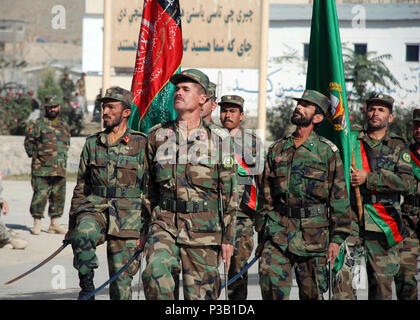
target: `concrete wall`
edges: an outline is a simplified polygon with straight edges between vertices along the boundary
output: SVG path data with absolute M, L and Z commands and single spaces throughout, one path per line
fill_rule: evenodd
M 24 136 L 0 136 L 0 168 L 3 172 L 3 176 L 26 174 L 31 173 L 31 158 L 28 157 L 24 149 Z M 82 149 L 85 142 L 86 137 L 75 137 L 71 139 L 71 143 L 68 155 L 67 172 L 77 172 L 79 164 L 79 160 Z

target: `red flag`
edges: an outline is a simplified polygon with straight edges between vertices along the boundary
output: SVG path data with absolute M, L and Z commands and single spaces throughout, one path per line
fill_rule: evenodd
M 180 8 L 178 0 L 145 0 L 144 3 L 142 19 L 138 42 L 138 46 L 131 90 L 134 95 L 132 109 L 132 115 L 129 122 L 129 127 L 140 130 L 139 120 L 143 119 L 150 109 L 152 102 L 156 99 L 171 77 L 179 68 L 181 63 L 183 52 L 183 44 L 182 40 Z M 173 103 L 171 95 L 169 93 L 163 102 L 173 108 Z M 154 122 L 159 122 L 172 119 L 163 119 L 160 118 Z M 146 125 L 146 132 L 154 123 Z M 172 113 L 169 117 L 173 117 Z M 159 103 L 161 109 L 161 103 Z

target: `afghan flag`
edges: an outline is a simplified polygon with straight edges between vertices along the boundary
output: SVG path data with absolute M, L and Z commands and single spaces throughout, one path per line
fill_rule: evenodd
M 251 171 L 247 165 L 239 155 L 235 153 L 235 159 L 238 165 L 238 175 L 244 177 L 252 177 L 253 183 L 250 185 L 245 185 L 245 188 L 242 199 L 241 204 L 250 209 L 254 212 L 258 209 L 258 200 L 257 189 L 256 184 Z
M 380 228 L 381 228 L 385 235 L 389 246 L 391 247 L 402 240 L 409 235 L 407 230 L 398 212 L 393 205 L 384 205 L 380 203 L 375 204 L 365 204 L 364 207 L 370 216 Z
M 327 121 L 324 121 L 320 128 L 318 129 L 318 133 L 335 143 L 339 149 L 344 166 L 345 175 L 348 192 L 350 191 L 350 171 L 352 155 L 350 136 L 349 116 L 341 44 L 337 14 L 334 0 L 314 0 L 313 7 L 308 62 L 308 66 L 306 84 L 306 88 L 320 92 L 330 98 L 331 104 L 330 108 L 326 115 Z
M 134 96 L 131 108 L 132 114 L 128 122 L 129 127 L 147 134 L 150 128 L 156 124 L 175 119 L 177 115 L 173 107 L 174 85 L 169 82 L 170 77 L 175 73 L 179 72 L 183 53 L 183 43 L 182 38 L 179 0 L 145 0 L 144 4 L 134 71 L 131 90 Z
M 413 172 L 416 177 L 416 178 L 420 180 L 420 155 L 414 150 L 410 150 L 411 160 L 412 165 L 413 169 Z

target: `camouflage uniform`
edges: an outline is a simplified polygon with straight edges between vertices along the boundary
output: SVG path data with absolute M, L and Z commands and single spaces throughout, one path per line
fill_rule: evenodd
M 296 149 L 292 136 L 288 136 L 274 143 L 268 150 L 263 177 L 263 187 L 261 191 L 264 199 L 263 209 L 258 215 L 256 229 L 259 233 L 259 240 L 264 242 L 259 269 L 260 283 L 263 299 L 289 299 L 292 282 L 292 270 L 294 266 L 299 290 L 299 299 L 323 299 L 322 295 L 327 289 L 327 252 L 330 241 L 340 245 L 350 233 L 351 221 L 351 214 L 343 166 L 338 149 L 332 142 L 313 133 Z M 328 98 L 316 92 L 308 90 L 303 93 L 302 99 L 318 105 L 325 111 L 329 104 Z
M 258 183 L 262 174 L 264 163 L 263 154 L 264 150 L 260 139 L 252 131 L 243 129 L 241 126 L 233 137 L 235 154 L 238 167 L 237 175 L 238 193 L 238 204 L 239 208 L 237 214 L 236 227 L 235 246 L 234 253 L 231 259 L 231 263 L 228 275 L 230 279 L 240 272 L 246 265 L 251 255 L 254 245 L 253 237 L 254 233 L 254 224 L 258 203 L 257 197 Z M 230 300 L 246 300 L 247 296 L 248 272 L 245 272 L 241 277 L 231 284 L 228 288 L 228 296 Z M 243 105 L 244 101 L 242 97 L 234 95 L 221 96 L 220 107 L 225 103 L 236 105 L 243 110 Z
M 397 220 L 401 218 L 400 196 L 412 190 L 413 178 L 408 147 L 401 138 L 388 133 L 380 140 L 375 140 L 369 137 L 368 132 L 363 130 L 357 136 L 355 145 L 365 145 L 367 155 L 370 160 L 369 164 L 371 172 L 368 172 L 366 183 L 360 186 L 360 190 L 364 207 L 363 219 L 360 228 L 360 235 L 363 242 L 368 280 L 368 299 L 392 299 L 392 282 L 400 267 L 399 251 L 403 245 L 400 241 L 391 247 L 383 231 L 374 219 L 374 214 L 368 211 L 366 205 L 382 205 L 388 212 L 395 211 Z M 379 95 L 367 100 L 368 104 L 376 100 L 388 102 L 393 100 L 390 96 Z M 351 204 L 354 212 L 353 221 L 357 220 L 357 204 L 352 191 L 351 198 Z M 402 224 L 401 236 L 405 238 L 404 229 Z
M 24 145 L 27 155 L 32 158 L 31 173 L 31 184 L 34 191 L 30 207 L 31 217 L 38 218 L 43 218 L 44 210 L 48 199 L 49 205 L 48 213 L 51 218 L 56 217 L 61 217 L 63 213 L 64 207 L 66 188 L 66 177 L 67 155 L 70 144 L 70 130 L 68 124 L 63 121 L 58 115 L 56 118 L 51 120 L 45 117 L 34 122 L 29 128 L 24 141 Z M 46 97 L 46 105 L 58 105 L 57 97 Z
M 113 144 L 109 145 L 109 132 L 105 130 L 88 137 L 82 151 L 77 180 L 77 184 L 74 190 L 70 211 L 69 228 L 70 238 L 74 254 L 73 266 L 78 270 L 80 275 L 86 275 L 98 266 L 98 260 L 95 252 L 97 246 L 107 241 L 107 253 L 110 278 L 127 263 L 136 250 L 136 243 L 140 235 L 141 219 L 142 192 L 144 184 L 144 175 L 147 169 L 145 154 L 146 137 L 141 133 L 128 128 L 124 135 Z M 110 296 L 111 300 L 120 299 L 131 299 L 131 286 L 132 278 L 138 270 L 139 263 L 135 260 L 115 281 L 110 284 Z M 118 87 L 109 89 L 103 99 L 110 98 L 131 103 L 131 93 Z
M 63 78 L 59 81 L 61 82 L 59 83 L 63 93 L 63 101 L 69 104 L 72 98 L 72 95 L 75 90 L 75 87 L 73 82 L 70 78 L 69 79 L 67 74 L 65 74 Z
M 2 206 L 1 204 L 4 200 L 1 195 L 3 189 L 1 181 L 0 180 L 0 248 L 1 248 L 5 245 L 10 242 L 11 238 L 10 232 L 8 231 L 4 222 L 3 223 L 2 215 L 3 215 L 1 211 L 2 210 Z M 1 176 L 1 171 L 0 174 Z
M 418 272 L 417 268 L 419 252 L 419 224 L 420 202 L 420 170 L 418 164 L 420 157 L 416 150 L 417 144 L 411 144 L 410 149 L 415 180 L 414 187 L 414 194 L 405 197 L 402 206 L 402 219 L 410 235 L 402 241 L 402 246 L 400 250 L 400 269 L 395 277 L 396 293 L 399 300 L 418 300 L 418 286 L 416 278 Z M 413 121 L 420 121 L 420 108 L 413 111 Z
M 184 298 L 189 300 L 198 299 L 204 300 L 217 299 L 220 293 L 220 279 L 218 268 L 220 261 L 220 247 L 222 243 L 234 245 L 237 201 L 235 167 L 230 135 L 225 131 L 201 120 L 200 126 L 189 133 L 188 138 L 184 137 L 176 121 L 155 126 L 150 130 L 147 140 L 147 152 L 150 179 L 145 200 L 150 211 L 142 216 L 144 223 L 149 225 L 146 248 L 147 265 L 142 275 L 146 299 L 175 299 L 175 282 L 181 271 L 183 275 Z M 198 71 L 186 70 L 171 77 L 171 82 L 176 84 L 179 78 L 187 75 L 207 89 L 208 77 Z M 219 213 L 219 192 L 221 192 L 224 215 L 221 221 Z M 224 148 L 227 143 L 227 151 L 223 152 Z

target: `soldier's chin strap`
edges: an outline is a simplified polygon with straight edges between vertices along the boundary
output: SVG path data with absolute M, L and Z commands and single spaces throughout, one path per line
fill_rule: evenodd
M 86 300 L 88 299 L 104 288 L 109 284 L 115 280 L 120 274 L 126 270 L 133 261 L 137 259 L 137 257 L 141 254 L 142 250 L 142 249 L 139 248 L 125 265 L 112 277 L 99 287 L 93 291 L 88 294 L 84 296 L 77 300 Z

